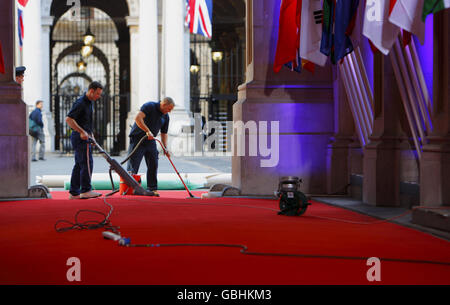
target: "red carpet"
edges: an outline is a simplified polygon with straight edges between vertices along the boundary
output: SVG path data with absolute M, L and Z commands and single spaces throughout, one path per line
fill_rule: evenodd
M 246 245 L 249 252 L 297 254 L 328 257 L 292 257 L 249 255 L 242 254 L 239 248 L 213 247 L 170 247 L 136 248 L 119 247 L 115 242 L 101 238 L 103 229 L 57 233 L 53 227 L 59 219 L 73 221 L 76 212 L 81 209 L 90 209 L 106 213 L 110 210 L 101 199 L 79 200 L 67 200 L 68 192 L 54 192 L 52 200 L 31 200 L 0 203 L 0 284 L 71 284 L 65 276 L 70 267 L 66 264 L 69 257 L 78 257 L 81 263 L 81 284 L 134 284 L 193 285 L 208 284 L 237 285 L 362 284 L 375 284 L 368 281 L 366 275 L 370 267 L 365 264 L 368 257 L 377 257 L 381 259 L 381 284 L 450 284 L 450 265 L 392 261 L 383 258 L 450 262 L 450 246 L 449 242 L 415 230 L 390 223 L 363 225 L 330 220 L 325 218 L 334 218 L 358 222 L 372 222 L 376 219 L 343 209 L 314 202 L 302 217 L 278 216 L 278 201 L 249 199 L 186 199 L 186 192 L 175 192 L 161 192 L 161 198 L 146 198 L 134 196 L 121 197 L 116 195 L 106 200 L 115 207 L 110 219 L 113 225 L 120 226 L 121 236 L 130 237 L 133 244 L 148 244 L 201 243 Z M 101 216 L 83 215 L 79 220 L 94 219 L 101 220 Z M 199 196 L 200 192 L 192 192 Z

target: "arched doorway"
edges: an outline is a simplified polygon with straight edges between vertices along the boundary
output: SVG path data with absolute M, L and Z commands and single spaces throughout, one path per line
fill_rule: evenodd
M 81 19 L 75 20 L 70 16 L 69 6 L 62 5 L 60 1 L 53 1 L 50 12 L 55 18 L 50 35 L 50 43 L 51 103 L 50 107 L 55 121 L 55 150 L 66 153 L 71 151 L 70 138 L 71 129 L 65 125 L 65 118 L 74 101 L 85 92 L 90 81 L 100 81 L 104 87 L 104 93 L 101 99 L 94 104 L 94 130 L 96 139 L 102 147 L 113 155 L 117 155 L 120 151 L 125 149 L 125 123 L 129 107 L 129 90 L 130 86 L 129 73 L 130 66 L 129 59 L 129 33 L 125 18 L 129 12 L 127 2 L 124 0 L 115 2 L 114 7 L 107 5 L 106 1 L 88 1 L 89 6 L 81 6 Z M 82 54 L 81 50 L 84 45 L 83 36 L 88 30 L 95 35 L 95 41 L 91 46 L 90 54 Z
M 199 35 L 191 34 L 190 42 L 191 56 L 191 84 L 190 88 L 191 108 L 194 112 L 199 112 L 207 121 L 212 120 L 220 122 L 223 127 L 218 136 L 219 141 L 218 146 L 221 151 L 231 152 L 231 139 L 227 139 L 227 122 L 233 120 L 232 106 L 237 100 L 237 89 L 245 80 L 245 54 L 246 50 L 245 27 L 245 0 L 222 0 L 213 2 L 213 32 L 211 40 Z M 211 147 L 215 149 L 216 143 L 212 143 Z M 211 134 L 217 131 L 212 129 Z

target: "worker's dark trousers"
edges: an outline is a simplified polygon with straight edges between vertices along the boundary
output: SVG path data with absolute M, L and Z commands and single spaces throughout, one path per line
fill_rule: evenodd
M 79 132 L 72 132 L 71 136 L 71 140 L 72 146 L 74 150 L 75 164 L 72 171 L 70 189 L 70 194 L 76 196 L 82 193 L 88 192 L 92 189 L 91 184 L 91 175 L 93 171 L 93 167 L 92 150 L 91 145 L 86 141 L 81 139 Z M 89 157 L 89 167 L 87 161 Z
M 149 140 L 145 139 L 137 149 L 135 153 L 131 157 L 128 162 L 127 170 L 133 174 L 138 174 L 139 167 L 142 160 L 145 156 L 145 160 L 147 167 L 147 173 L 146 177 L 147 183 L 147 189 L 153 191 L 157 190 L 157 172 L 159 155 L 156 144 L 156 140 Z M 130 136 L 130 145 L 128 153 L 130 154 L 134 149 L 138 143 L 141 137 L 136 137 Z

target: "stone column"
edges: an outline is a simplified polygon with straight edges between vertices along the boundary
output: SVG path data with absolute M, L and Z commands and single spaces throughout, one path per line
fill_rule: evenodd
M 46 151 L 53 151 L 54 149 L 55 130 L 54 125 L 54 120 L 51 112 L 50 111 L 51 98 L 50 91 L 50 74 L 51 76 L 50 67 L 50 30 L 53 23 L 54 17 L 50 16 L 43 16 L 41 19 L 41 42 L 40 46 L 42 55 L 40 59 L 42 64 L 41 77 L 40 87 L 41 91 L 41 98 L 44 102 L 43 121 L 44 119 L 44 130 L 46 142 Z
M 450 96 L 449 92 L 450 88 L 450 62 L 449 58 L 450 50 L 449 38 L 450 16 L 450 11 L 446 9 L 434 15 L 434 51 L 433 58 L 434 62 L 433 91 L 433 104 L 432 115 L 433 131 L 428 138 L 429 144 L 423 146 L 422 159 L 420 165 L 420 201 L 421 205 L 430 206 L 450 206 Z
M 301 190 L 306 193 L 326 193 L 327 171 L 326 166 L 328 141 L 334 133 L 333 122 L 333 91 L 331 67 L 317 67 L 314 75 L 304 70 L 300 75 L 285 68 L 276 74 L 272 71 L 277 43 L 280 0 L 246 0 L 247 18 L 247 57 L 246 82 L 238 88 L 238 100 L 233 107 L 233 120 L 235 125 L 244 124 L 248 127 L 240 133 L 235 128 L 233 136 L 234 153 L 232 159 L 232 184 L 239 189 L 243 195 L 272 195 L 277 188 L 280 177 L 290 175 L 297 176 L 303 180 Z M 239 152 L 238 143 L 245 143 L 246 147 Z M 264 145 L 267 140 L 267 150 Z
M 402 141 L 405 137 L 401 127 L 401 117 L 403 113 L 401 101 L 401 97 L 399 92 L 389 56 L 379 53 L 374 56 L 374 125 L 370 141 L 364 148 L 363 167 L 363 201 L 368 204 L 376 206 L 399 206 L 401 202 L 400 199 L 400 168 L 402 151 L 409 149 L 409 145 L 406 141 Z
M 159 101 L 159 72 L 158 49 L 158 19 L 157 0 L 140 0 L 140 7 L 139 30 L 140 39 L 139 44 L 139 67 L 140 71 L 139 84 L 139 106 L 149 101 Z
M 23 86 L 24 100 L 28 106 L 29 110 L 34 110 L 36 100 L 42 100 L 44 105 L 43 110 L 44 131 L 46 142 L 46 151 L 52 151 L 54 148 L 54 121 L 51 115 L 50 108 L 50 27 L 52 26 L 54 17 L 48 16 L 41 17 L 41 0 L 29 2 L 25 9 L 24 26 L 26 30 L 26 34 L 23 45 L 23 65 L 27 67 L 25 81 Z M 40 23 L 42 27 L 35 26 Z
M 0 75 L 0 149 L 2 156 L 0 159 L 0 198 L 7 198 L 28 197 L 29 171 L 30 165 L 29 154 L 28 118 L 26 105 L 21 98 L 21 87 L 15 81 L 15 75 L 14 50 L 15 43 L 14 26 L 16 22 L 15 17 L 15 0 L 0 0 L 0 40 L 2 47 L 6 73 Z
M 189 30 L 184 26 L 185 12 L 185 0 L 173 0 L 171 1 L 163 1 L 163 51 L 163 85 L 161 98 L 168 97 L 173 98 L 176 106 L 170 115 L 169 136 L 169 150 L 176 154 L 182 154 L 190 149 L 187 147 L 189 140 L 182 133 L 184 127 L 193 125 L 193 119 L 190 113 L 190 108 L 189 81 L 190 77 L 189 66 Z
M 335 134 L 328 146 L 327 163 L 327 193 L 329 194 L 346 193 L 349 182 L 350 175 L 349 156 L 349 144 L 353 142 L 354 128 L 353 118 L 350 109 L 342 78 L 337 69 L 333 69 L 334 79 L 334 122 Z
M 35 102 L 40 99 L 42 99 L 42 92 L 41 88 L 42 84 L 41 80 L 43 67 L 42 60 L 43 55 L 41 45 L 41 28 L 37 25 L 41 22 L 40 11 L 40 0 L 30 1 L 26 7 L 24 12 L 25 16 L 24 21 L 24 26 L 26 33 L 23 43 L 23 65 L 27 67 L 25 79 L 23 84 L 24 100 L 30 109 L 34 109 Z M 48 111 L 48 101 L 44 101 L 44 109 Z
M 130 36 L 130 112 L 129 110 L 126 126 L 126 135 L 127 137 L 131 129 L 130 126 L 134 124 L 134 120 L 140 108 L 141 103 L 139 95 L 140 75 L 139 61 L 140 57 L 139 38 L 139 18 L 135 16 L 130 16 L 126 18 L 128 28 L 129 26 Z M 129 141 L 126 141 L 126 146 L 128 150 Z

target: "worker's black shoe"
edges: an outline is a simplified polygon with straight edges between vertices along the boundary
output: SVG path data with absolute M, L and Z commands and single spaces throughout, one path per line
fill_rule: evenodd
M 158 192 L 155 190 L 146 189 L 148 190 L 146 191 L 153 194 L 150 196 L 154 196 L 159 197 L 160 196 Z

